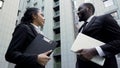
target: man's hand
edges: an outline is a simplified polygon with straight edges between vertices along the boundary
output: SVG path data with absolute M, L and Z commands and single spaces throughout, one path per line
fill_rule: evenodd
M 77 54 L 87 59 L 88 60 L 92 59 L 94 56 L 98 55 L 98 54 L 95 48 L 92 48 L 88 49 L 82 49 L 78 51 L 77 50 Z

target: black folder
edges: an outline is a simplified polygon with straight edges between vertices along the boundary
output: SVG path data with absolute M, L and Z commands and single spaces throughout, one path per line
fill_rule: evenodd
M 50 40 L 46 37 L 40 34 L 38 34 L 35 38 L 26 49 L 24 53 L 31 54 L 40 54 L 46 52 L 50 50 L 54 50 L 57 46 L 58 43 L 55 41 Z M 49 53 L 48 57 L 50 55 Z

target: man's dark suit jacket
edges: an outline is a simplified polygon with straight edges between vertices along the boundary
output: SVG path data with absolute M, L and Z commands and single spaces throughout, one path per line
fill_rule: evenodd
M 27 25 L 23 24 L 21 24 L 17 26 L 14 31 L 13 36 L 7 51 L 5 56 L 6 60 L 15 64 L 16 64 L 15 68 L 44 68 L 44 66 L 42 66 L 39 64 L 38 64 L 37 60 L 37 56 L 35 53 L 34 55 L 24 54 L 24 52 L 27 47 L 32 41 L 36 36 L 38 34 L 35 30 L 33 26 L 31 24 Z
M 100 46 L 105 54 L 105 56 L 104 56 L 106 59 L 104 65 L 105 66 L 100 66 L 94 63 L 89 61 L 81 60 L 80 56 L 77 56 L 77 59 L 76 68 L 117 68 L 117 64 L 115 56 L 116 54 L 120 53 L 120 28 L 116 21 L 115 21 L 111 15 L 106 14 L 106 15 L 99 16 L 97 17 L 93 17 L 91 21 L 86 25 L 88 26 L 85 26 L 82 32 L 83 33 L 89 36 L 99 40 L 107 44 L 103 45 Z

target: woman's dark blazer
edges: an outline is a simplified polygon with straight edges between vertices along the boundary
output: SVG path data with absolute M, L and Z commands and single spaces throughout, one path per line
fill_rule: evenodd
M 33 39 L 36 37 L 37 33 L 34 28 L 31 24 L 27 25 L 23 24 L 19 24 L 18 27 L 17 25 L 13 33 L 13 36 L 7 51 L 5 55 L 5 59 L 10 62 L 16 64 L 15 68 L 44 68 L 44 66 L 41 66 L 39 63 L 38 65 L 37 59 L 37 55 L 36 54 L 32 55 L 26 54 L 24 52 Z
M 82 32 L 83 33 L 89 36 L 99 40 L 107 44 L 103 45 L 100 46 L 105 54 L 104 58 L 105 57 L 106 58 L 104 66 L 102 67 L 94 63 L 87 61 L 82 61 L 78 55 L 77 60 L 77 68 L 117 68 L 117 64 L 115 56 L 116 54 L 120 53 L 120 28 L 116 21 L 115 21 L 111 15 L 107 14 L 107 15 L 98 16 L 93 18 L 92 19 L 87 25 L 88 26 L 85 26 Z

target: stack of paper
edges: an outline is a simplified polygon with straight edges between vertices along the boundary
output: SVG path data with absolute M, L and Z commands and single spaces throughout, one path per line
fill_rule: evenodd
M 72 51 L 75 52 L 76 52 L 81 49 L 91 48 L 102 45 L 106 44 L 100 41 L 90 37 L 84 34 L 80 33 L 79 33 L 74 42 L 71 48 Z M 104 65 L 105 58 L 99 56 L 95 56 L 95 57 L 91 59 L 91 61 L 102 66 Z

